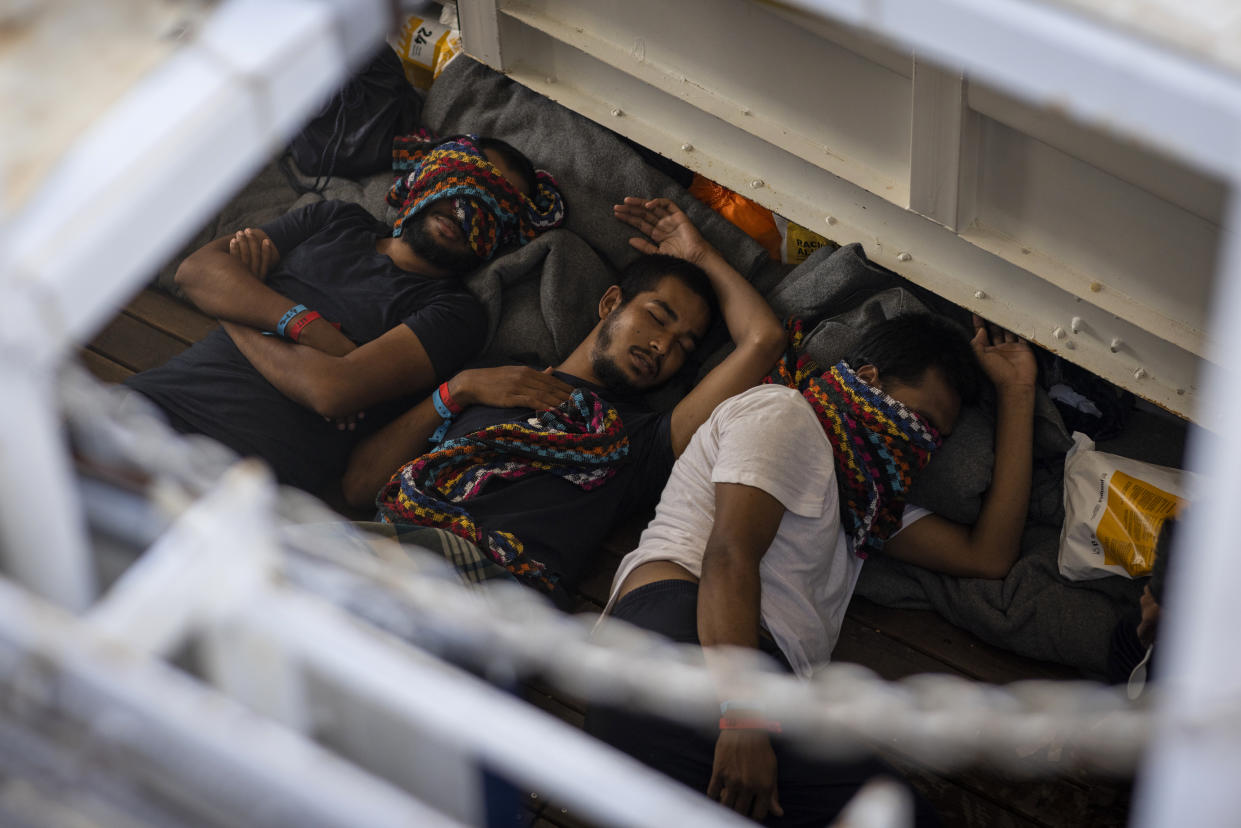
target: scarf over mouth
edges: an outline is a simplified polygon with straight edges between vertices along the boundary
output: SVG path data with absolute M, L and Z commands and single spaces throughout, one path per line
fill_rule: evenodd
M 845 360 L 822 372 L 806 355 L 794 355 L 802 339 L 800 321 L 791 322 L 791 348 L 764 382 L 782 384 L 798 390 L 812 407 L 832 447 L 841 502 L 842 525 L 851 549 L 862 559 L 871 551 L 881 551 L 885 542 L 900 525 L 906 495 L 916 473 L 923 468 L 942 441 L 938 432 L 921 416 L 881 390 L 861 380 Z

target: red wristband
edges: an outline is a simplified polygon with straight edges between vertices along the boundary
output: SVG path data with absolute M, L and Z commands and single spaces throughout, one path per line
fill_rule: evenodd
M 444 382 L 439 387 L 437 392 L 441 401 L 450 412 L 454 415 L 459 415 L 464 409 L 452 399 L 448 389 L 448 383 Z
M 310 322 L 322 318 L 318 311 L 310 310 L 301 315 L 286 327 L 285 337 L 296 344 L 302 331 Z
M 776 721 L 758 717 L 743 718 L 724 716 L 719 721 L 719 729 L 724 730 L 761 730 L 773 734 L 780 734 L 782 730 L 780 724 Z

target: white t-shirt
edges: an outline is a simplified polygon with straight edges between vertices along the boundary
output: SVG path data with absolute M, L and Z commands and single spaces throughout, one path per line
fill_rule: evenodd
M 714 522 L 715 483 L 733 483 L 756 487 L 776 498 L 786 509 L 776 535 L 760 564 L 761 620 L 798 675 L 805 676 L 829 661 L 863 561 L 848 550 L 839 515 L 840 506 L 831 446 L 810 404 L 796 390 L 776 385 L 761 385 L 722 402 L 697 432 L 673 469 L 652 522 L 642 534 L 637 549 L 623 559 L 616 573 L 606 613 L 612 608 L 619 587 L 636 566 L 654 560 L 671 560 L 700 578 L 705 547 Z M 925 509 L 907 508 L 902 529 L 928 513 Z

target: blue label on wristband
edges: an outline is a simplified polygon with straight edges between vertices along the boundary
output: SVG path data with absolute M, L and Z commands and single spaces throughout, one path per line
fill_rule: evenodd
M 277 336 L 285 337 L 286 326 L 296 317 L 308 309 L 302 304 L 297 304 L 284 314 L 277 324 L 275 332 Z

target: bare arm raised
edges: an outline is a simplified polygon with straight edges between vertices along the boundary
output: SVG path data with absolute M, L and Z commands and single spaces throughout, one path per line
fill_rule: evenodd
M 930 569 L 964 577 L 1004 578 L 1018 558 L 1028 507 L 1032 470 L 1034 390 L 1037 368 L 1030 346 L 1012 333 L 988 325 L 975 316 L 975 335 L 971 344 L 985 373 L 996 387 L 997 411 L 993 477 L 976 524 L 967 527 L 933 514 L 920 519 L 888 541 L 884 551 L 891 556 Z
M 786 338 L 782 325 L 761 295 L 705 240 L 689 218 L 675 203 L 663 198 L 651 200 L 629 197 L 613 208 L 615 217 L 642 232 L 645 237 L 630 238 L 630 244 L 644 253 L 663 253 L 690 261 L 705 270 L 719 301 L 720 308 L 735 349 L 694 388 L 673 410 L 671 421 L 672 448 L 677 457 L 683 452 L 693 434 L 720 402 L 758 383 L 770 370 L 785 348 Z

